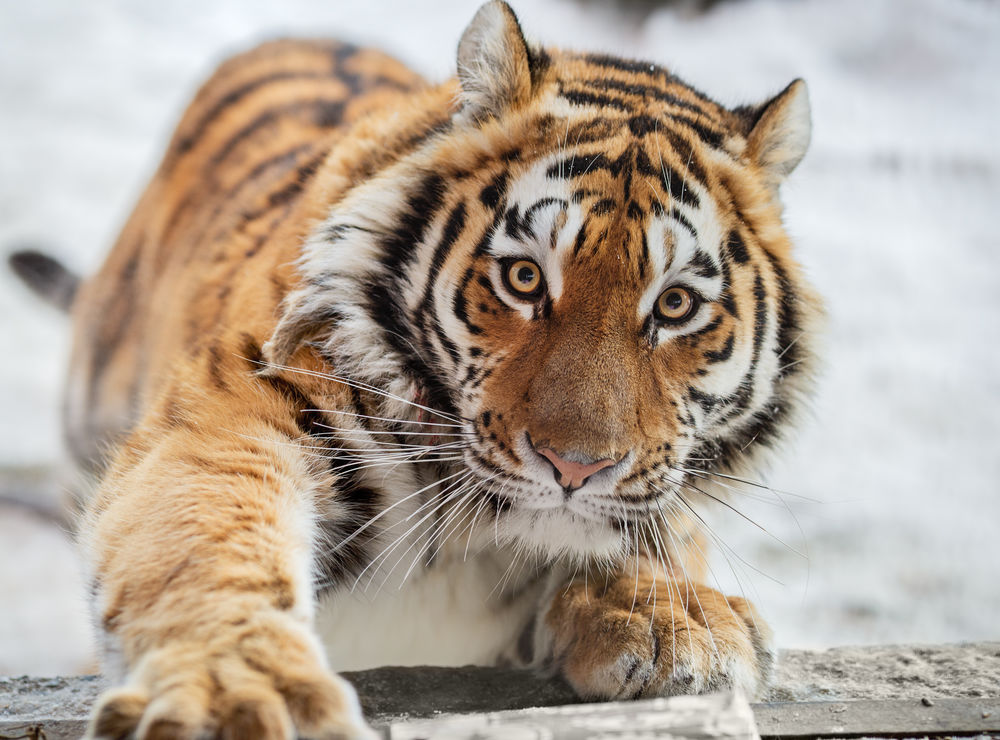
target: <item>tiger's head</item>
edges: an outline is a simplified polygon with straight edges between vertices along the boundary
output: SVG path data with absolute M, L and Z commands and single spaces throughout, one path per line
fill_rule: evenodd
M 458 45 L 458 80 L 415 100 L 407 111 L 385 111 L 364 131 L 336 146 L 326 166 L 342 173 L 327 215 L 304 248 L 302 287 L 292 295 L 268 350 L 279 362 L 305 339 L 312 339 L 341 374 L 452 415 L 462 424 L 464 464 L 489 484 L 481 489 L 495 501 L 504 534 L 551 552 L 614 553 L 625 547 L 622 523 L 665 509 L 694 470 L 730 472 L 751 467 L 785 430 L 808 383 L 818 302 L 791 256 L 776 189 L 805 154 L 811 131 L 806 85 L 796 80 L 766 104 L 726 109 L 656 65 L 611 57 L 546 50 L 527 44 L 511 8 L 496 0 L 481 7 Z M 400 418 L 408 409 L 397 403 L 390 412 Z

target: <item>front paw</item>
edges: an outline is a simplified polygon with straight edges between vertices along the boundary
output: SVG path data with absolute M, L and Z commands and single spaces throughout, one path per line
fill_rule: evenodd
M 302 625 L 282 616 L 258 616 L 240 625 L 231 625 L 206 641 L 174 641 L 146 653 L 133 668 L 125 686 L 106 692 L 97 702 L 87 734 L 87 738 L 188 739 L 215 737 L 224 739 L 257 738 L 264 740 L 293 740 L 297 733 L 318 740 L 370 739 L 377 736 L 364 722 L 353 687 L 325 669 L 310 635 Z
M 709 588 L 641 573 L 621 576 L 597 587 L 579 580 L 556 592 L 544 620 L 542 640 L 565 678 L 582 698 L 615 699 L 692 694 L 737 687 L 753 698 L 766 687 L 774 660 L 770 631 L 746 600 L 727 596 Z

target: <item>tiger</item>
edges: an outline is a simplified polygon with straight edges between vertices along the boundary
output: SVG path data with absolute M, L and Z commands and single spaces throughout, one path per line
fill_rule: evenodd
M 272 40 L 223 62 L 186 109 L 160 165 L 101 269 L 85 281 L 39 253 L 17 254 L 14 268 L 72 314 L 74 343 L 64 409 L 69 450 L 96 483 L 83 504 L 78 535 L 108 688 L 92 710 L 88 738 L 373 737 L 352 687 L 335 672 L 381 665 L 506 665 L 532 669 L 568 683 L 582 699 L 628 699 L 735 689 L 757 697 L 765 690 L 776 658 L 772 633 L 751 602 L 706 586 L 711 535 L 692 501 L 723 497 L 732 482 L 761 468 L 794 426 L 814 383 L 822 303 L 796 260 L 783 224 L 779 187 L 807 152 L 811 128 L 807 87 L 798 79 L 764 103 L 726 108 L 657 64 L 528 43 L 513 9 L 493 0 L 480 7 L 458 42 L 456 77 L 435 85 L 381 51 L 328 40 Z

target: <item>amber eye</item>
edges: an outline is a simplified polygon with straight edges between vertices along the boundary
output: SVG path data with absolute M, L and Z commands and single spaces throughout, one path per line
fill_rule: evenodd
M 517 297 L 534 298 L 540 296 L 544 287 L 544 281 L 540 267 L 532 260 L 519 259 L 506 261 L 500 265 L 505 285 Z
M 655 313 L 657 318 L 665 323 L 676 324 L 683 322 L 692 316 L 697 308 L 698 302 L 698 297 L 687 289 L 679 286 L 673 286 L 663 291 L 657 299 L 655 306 Z

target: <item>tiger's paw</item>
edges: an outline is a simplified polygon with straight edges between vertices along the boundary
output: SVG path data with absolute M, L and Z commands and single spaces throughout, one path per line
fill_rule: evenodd
M 693 694 L 736 688 L 755 698 L 767 687 L 775 656 L 769 630 L 749 602 L 737 597 L 728 597 L 707 587 L 639 574 L 638 584 L 633 573 L 597 587 L 576 581 L 556 592 L 544 620 L 549 653 L 565 678 L 583 699 L 619 699 Z
M 315 740 L 372 740 L 378 736 L 364 722 L 354 688 L 324 667 L 303 631 L 269 629 L 241 632 L 224 639 L 195 644 L 175 642 L 147 653 L 136 665 L 125 686 L 104 692 L 94 709 L 86 737 L 90 739 L 185 740 L 196 738 L 294 740 L 298 734 Z

